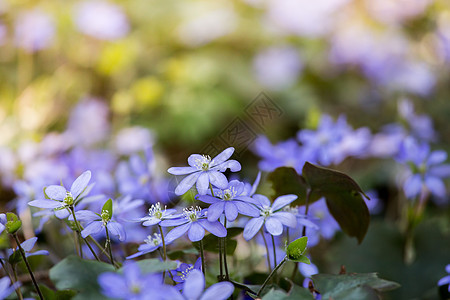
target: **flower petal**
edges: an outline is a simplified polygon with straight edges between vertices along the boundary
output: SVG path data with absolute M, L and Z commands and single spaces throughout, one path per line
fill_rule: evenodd
M 178 185 L 175 190 L 175 194 L 180 196 L 187 192 L 194 184 L 197 180 L 201 173 L 202 172 L 196 172 L 185 177 Z
M 115 273 L 108 272 L 99 275 L 98 281 L 102 289 L 102 293 L 108 297 L 115 298 L 119 297 L 125 300 L 129 295 L 129 289 L 122 275 Z
M 202 240 L 205 234 L 205 231 L 203 227 L 201 226 L 196 222 L 192 222 L 192 224 L 188 232 L 188 236 L 191 241 L 194 242 Z
M 83 191 L 87 186 L 91 178 L 91 172 L 88 170 L 81 174 L 73 183 L 71 187 L 70 191 L 74 199 L 76 199 Z
M 62 201 L 66 197 L 66 193 L 67 191 L 63 186 L 55 185 L 51 185 L 45 188 L 45 194 L 51 199 Z
M 447 158 L 447 154 L 445 151 L 441 150 L 437 150 L 432 152 L 428 158 L 428 165 L 435 165 L 443 163 Z
M 236 206 L 233 202 L 226 202 L 225 205 L 225 215 L 228 221 L 233 221 L 237 218 L 238 214 L 238 210 Z
M 35 207 L 44 208 L 53 208 L 51 209 L 57 208 L 63 206 L 63 205 L 61 202 L 53 200 L 41 199 L 43 200 L 34 200 L 29 202 L 28 205 Z
M 283 231 L 283 226 L 281 222 L 277 219 L 273 217 L 270 217 L 266 219 L 265 223 L 265 227 L 268 232 L 272 235 L 276 236 L 281 235 L 281 234 Z
M 264 222 L 264 217 L 260 217 L 256 218 L 249 220 L 247 224 L 245 225 L 243 235 L 245 239 L 247 241 L 253 238 L 260 229 Z
M 218 219 L 222 214 L 224 210 L 224 201 L 219 201 L 209 206 L 211 207 L 209 207 L 207 210 L 207 217 L 210 222 L 217 221 Z
M 211 160 L 210 166 L 214 167 L 215 166 L 224 162 L 230 158 L 234 152 L 236 150 L 232 147 L 230 147 L 224 150 Z
M 22 248 L 27 252 L 31 251 L 35 244 L 38 238 L 37 237 L 33 237 L 33 238 L 28 239 L 25 241 L 21 243 Z
M 198 154 L 193 154 L 188 157 L 188 162 L 189 166 L 190 166 L 197 169 L 198 164 L 204 160 L 204 157 L 202 155 Z
M 80 210 L 75 212 L 77 220 L 91 222 L 96 220 L 100 220 L 101 218 L 100 216 L 93 212 L 88 210 Z
M 164 227 L 174 226 L 178 226 L 186 223 L 188 221 L 183 217 L 181 218 L 177 218 L 164 220 L 160 222 L 160 225 Z
M 247 216 L 256 217 L 260 216 L 260 210 L 257 208 L 252 204 L 245 202 L 237 200 L 233 201 L 233 202 L 236 206 L 240 214 L 247 215 Z
M 202 219 L 197 222 L 201 225 L 201 226 L 212 234 L 218 237 L 224 237 L 227 235 L 227 231 L 225 227 L 218 221 L 213 222 L 209 222 L 209 221 L 205 219 Z
M 427 176 L 425 179 L 425 184 L 432 194 L 441 198 L 444 198 L 446 193 L 446 190 L 445 185 L 441 179 L 436 177 L 431 176 Z
M 199 299 L 204 289 L 205 285 L 205 280 L 203 275 L 201 271 L 195 269 L 191 271 L 190 272 L 185 281 L 183 291 L 183 296 L 187 299 Z
M 223 300 L 227 299 L 231 296 L 234 291 L 234 287 L 232 283 L 228 282 L 220 282 L 213 285 L 207 289 L 206 290 L 202 295 L 199 300 L 207 300 L 211 299 L 218 300 Z
M 54 212 L 55 216 L 59 219 L 64 219 L 68 217 L 69 217 L 70 213 L 67 208 L 63 208 L 65 209 L 55 210 Z
M 412 176 L 408 178 L 407 178 L 403 186 L 404 192 L 407 198 L 412 198 L 416 196 L 421 192 L 422 186 L 422 182 L 421 178 L 419 174 L 416 174 Z
M 198 170 L 197 168 L 189 167 L 172 167 L 168 169 L 167 172 L 173 175 L 185 175 L 190 174 Z
M 260 194 L 255 194 L 251 197 L 254 199 L 258 201 L 261 205 L 262 206 L 266 206 L 270 207 L 271 204 L 269 199 L 265 196 Z
M 280 211 L 281 212 L 275 212 L 272 217 L 275 218 L 281 222 L 282 224 L 287 226 L 293 228 L 297 227 L 297 218 L 292 214 L 293 213 Z
M 228 186 L 228 181 L 225 175 L 224 174 L 217 171 L 210 171 L 209 173 L 208 171 L 209 178 L 209 182 L 210 180 L 211 184 L 221 189 L 226 189 Z
M 288 205 L 292 202 L 297 199 L 297 195 L 289 194 L 290 195 L 285 195 L 277 197 L 274 202 L 272 206 L 272 210 L 275 211 L 276 211 Z
M 195 197 L 198 201 L 199 200 L 205 203 L 212 204 L 217 202 L 220 201 L 218 198 L 213 197 L 209 195 L 198 195 Z
M 94 221 L 85 227 L 84 230 L 82 230 L 81 234 L 83 238 L 85 238 L 90 235 L 99 233 L 103 229 L 102 222 L 100 221 Z
M 126 233 L 123 226 L 120 224 L 116 222 L 109 222 L 107 225 L 107 227 L 109 231 L 112 235 L 117 237 L 120 241 L 124 241 L 126 238 Z
M 230 169 L 231 172 L 236 172 L 241 170 L 241 165 L 238 161 L 234 160 L 231 160 L 224 162 L 212 168 L 212 169 L 217 170 L 221 171 L 219 172 L 224 172 L 228 169 Z
M 197 180 L 196 185 L 197 190 L 200 195 L 204 195 L 207 193 L 209 186 L 209 179 L 208 172 L 200 172 L 200 175 Z
M 173 241 L 178 238 L 182 236 L 186 231 L 188 231 L 191 226 L 192 223 L 187 223 L 177 227 L 176 227 L 169 232 L 166 236 L 166 239 L 169 241 Z

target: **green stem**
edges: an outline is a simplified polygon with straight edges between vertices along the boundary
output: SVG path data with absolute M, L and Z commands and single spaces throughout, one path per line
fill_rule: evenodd
M 274 268 L 276 268 L 277 261 L 276 254 L 276 249 L 275 240 L 273 235 L 271 235 L 272 244 L 273 248 L 273 254 L 274 264 Z
M 111 242 L 109 235 L 108 229 L 106 225 L 105 227 L 106 237 L 106 244 L 107 242 L 106 248 L 108 249 L 110 257 L 111 264 L 115 269 L 116 267 L 116 266 L 114 262 L 112 251 Z
M 312 191 L 313 190 L 309 189 L 307 191 L 305 202 L 305 216 L 307 216 L 309 211 L 309 206 L 310 198 Z M 291 280 L 293 281 L 297 272 L 299 264 L 299 262 L 295 262 L 295 265 L 291 276 Z M 302 233 L 302 237 L 306 235 L 306 226 L 303 226 Z
M 81 233 L 82 229 L 80 224 L 77 220 L 75 212 L 73 206 L 71 206 L 70 209 L 70 211 L 74 219 L 74 221 L 77 227 L 77 231 L 79 236 L 83 239 L 86 244 L 97 261 L 101 261 L 100 260 L 93 249 L 92 248 L 88 242 L 85 238 L 82 238 Z M 80 244 L 80 250 L 81 248 L 81 242 Z
M 164 237 L 164 234 L 161 226 L 158 224 L 159 229 L 160 231 L 162 243 L 163 249 L 163 261 L 166 261 L 167 257 L 166 248 Z M 165 273 L 166 273 L 164 269 L 163 276 L 163 282 L 164 284 L 165 277 Z
M 20 242 L 16 234 L 13 234 L 13 236 L 18 246 L 20 252 L 27 268 L 30 275 L 33 283 L 38 294 L 40 299 L 42 300 L 44 299 L 39 287 L 34 276 L 30 266 L 26 258 L 25 252 L 20 244 Z
M 204 255 L 203 244 L 202 240 L 199 241 L 200 247 L 201 260 L 202 266 L 202 270 L 204 276 L 205 274 L 205 266 Z
M 222 238 L 219 238 L 218 240 L 219 258 L 219 270 L 220 274 L 219 277 L 219 281 L 222 281 L 223 279 L 223 242 Z M 213 184 L 209 183 L 209 187 L 211 192 L 212 197 L 215 197 L 212 185 Z
M 90 240 L 94 243 L 101 252 L 104 253 L 107 258 L 110 259 L 110 257 L 106 250 L 106 249 L 103 248 L 95 239 L 90 236 L 89 235 Z M 116 268 L 117 268 L 121 267 L 115 262 L 115 264 Z M 85 240 L 87 244 L 87 240 L 85 238 Z
M 257 297 L 259 297 L 261 293 L 264 289 L 267 284 L 274 275 L 279 268 L 288 260 L 287 256 L 285 256 L 281 262 L 276 266 L 266 279 L 263 284 L 259 290 L 257 294 Z
M 261 229 L 261 234 L 263 238 L 264 243 L 266 250 L 267 263 L 268 263 L 269 272 L 273 271 L 272 270 L 270 262 L 269 251 L 267 242 L 262 228 Z
M 20 300 L 23 300 L 23 296 L 20 289 L 20 286 L 18 286 L 15 290 L 17 295 Z M 15 267 L 16 266 L 12 266 L 13 273 L 14 275 L 14 280 L 15 278 L 14 282 L 16 283 L 18 282 L 17 273 Z
M 223 242 L 223 253 L 225 273 L 225 278 L 228 282 L 230 280 L 229 275 L 227 261 L 227 256 L 226 237 L 222 238 L 221 238 Z M 227 223 L 227 221 L 225 217 L 224 222 L 224 226 L 226 229 Z

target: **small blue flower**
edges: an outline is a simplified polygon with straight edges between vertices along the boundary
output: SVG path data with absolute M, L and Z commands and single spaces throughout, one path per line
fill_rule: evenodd
M 111 235 L 117 237 L 120 241 L 124 241 L 126 238 L 126 234 L 123 226 L 115 221 L 110 219 L 110 216 L 108 212 L 104 211 L 100 214 L 98 214 L 88 210 L 80 210 L 75 213 L 78 221 L 84 221 L 87 225 L 81 232 L 82 237 L 85 238 L 90 235 L 93 235 L 104 232 L 106 227 Z M 73 220 L 72 216 L 68 219 Z
M 252 219 L 245 225 L 243 235 L 246 240 L 249 240 L 254 237 L 264 224 L 267 231 L 272 235 L 277 236 L 282 234 L 283 230 L 283 225 L 293 228 L 295 228 L 297 224 L 297 219 L 292 213 L 281 210 L 292 202 L 297 199 L 297 196 L 291 194 L 277 197 L 272 205 L 272 207 L 269 199 L 265 196 L 257 194 L 253 195 L 253 199 L 257 200 L 257 206 L 260 211 L 260 216 Z
M 188 238 L 193 242 L 202 240 L 205 234 L 205 229 L 211 233 L 216 236 L 221 237 L 225 237 L 227 234 L 225 227 L 218 221 L 211 222 L 207 220 L 205 213 L 206 211 L 201 209 L 200 207 L 191 207 L 188 209 L 184 209 L 181 217 L 169 220 L 165 220 L 161 222 L 161 226 L 177 226 L 168 233 L 166 237 L 167 239 L 172 241 L 178 238 L 188 231 Z
M 224 300 L 229 298 L 234 291 L 234 287 L 232 283 L 228 282 L 220 282 L 215 284 L 211 286 L 205 290 L 205 279 L 203 273 L 200 271 L 195 269 L 190 272 L 185 281 L 182 293 L 178 293 L 176 297 L 172 298 L 175 300 Z
M 49 255 L 49 252 L 46 250 L 40 250 L 33 252 L 31 252 L 36 243 L 38 238 L 37 237 L 33 237 L 33 238 L 28 239 L 23 242 L 20 244 L 23 249 L 25 252 L 25 256 L 27 257 L 31 256 L 44 255 Z M 19 249 L 17 246 L 15 249 L 10 248 L 5 250 L 5 253 L 1 253 L 0 255 L 0 259 L 9 259 L 9 258 L 13 253 Z
M 144 217 L 137 220 L 144 223 L 141 225 L 147 226 L 151 226 L 155 225 L 160 224 L 161 221 L 175 218 L 180 216 L 178 215 L 173 215 L 176 211 L 176 209 L 168 209 L 164 208 L 164 211 L 161 207 L 161 203 L 158 202 L 150 207 L 148 215 Z
M 20 284 L 21 283 L 17 282 L 12 285 L 10 285 L 11 281 L 10 280 L 7 276 L 0 279 L 0 300 L 6 299 L 16 288 L 20 286 Z
M 240 163 L 235 160 L 228 160 L 234 152 L 234 147 L 229 147 L 212 159 L 210 156 L 206 155 L 193 154 L 189 156 L 188 161 L 189 167 L 173 167 L 168 169 L 168 173 L 175 175 L 187 175 L 178 185 L 175 190 L 175 195 L 182 195 L 185 193 L 195 184 L 199 194 L 204 195 L 206 194 L 210 183 L 216 187 L 223 189 L 226 189 L 228 185 L 228 180 L 222 172 L 225 172 L 228 168 L 233 172 L 238 172 L 241 168 Z
M 28 203 L 31 206 L 50 209 L 54 209 L 55 214 L 58 218 L 62 219 L 68 217 L 70 213 L 68 208 L 72 206 L 79 200 L 80 200 L 82 195 L 84 196 L 84 191 L 88 185 L 91 177 L 91 171 L 86 171 L 79 176 L 73 183 L 69 192 L 63 186 L 55 185 L 48 186 L 45 190 L 46 195 L 51 199 L 46 199 L 34 200 Z
M 161 234 L 155 233 L 154 232 L 154 236 L 148 235 L 143 244 L 141 244 L 138 248 L 138 252 L 134 254 L 127 257 L 125 258 L 127 259 L 131 259 L 145 254 L 150 253 L 163 246 Z M 172 241 L 169 241 L 165 240 L 166 245 L 170 243 Z
M 175 287 L 179 290 L 182 290 L 185 281 L 192 270 L 197 270 L 201 271 L 201 257 L 199 257 L 195 263 L 194 265 L 185 263 L 181 263 L 178 267 L 178 268 L 172 271 L 171 272 L 174 281 L 178 283 Z
M 449 285 L 448 288 L 448 292 L 450 292 L 450 264 L 448 264 L 445 269 L 446 271 L 449 275 L 446 276 L 440 279 L 437 284 L 439 286 L 445 285 Z
M 209 222 L 217 221 L 220 216 L 224 213 L 228 221 L 233 221 L 238 217 L 238 213 L 253 217 L 259 216 L 259 209 L 257 209 L 252 198 L 243 195 L 244 191 L 244 183 L 235 180 L 231 181 L 226 189 L 215 189 L 213 194 L 217 197 L 213 197 L 210 195 L 197 195 L 197 199 L 203 202 L 211 204 L 207 212 L 207 218 Z

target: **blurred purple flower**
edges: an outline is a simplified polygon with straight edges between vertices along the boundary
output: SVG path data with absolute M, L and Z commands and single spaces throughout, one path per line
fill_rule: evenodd
M 228 185 L 228 180 L 222 172 L 225 172 L 228 168 L 233 172 L 239 171 L 241 167 L 240 163 L 235 160 L 228 160 L 234 152 L 234 147 L 229 147 L 212 159 L 210 156 L 206 155 L 193 154 L 189 156 L 188 161 L 189 167 L 173 167 L 168 169 L 168 173 L 175 175 L 187 175 L 178 185 L 175 190 L 175 195 L 182 195 L 185 193 L 196 183 L 196 187 L 199 194 L 204 195 L 206 194 L 210 184 L 222 189 L 226 189 Z
M 49 252 L 46 250 L 40 250 L 33 252 L 31 252 L 34 247 L 36 243 L 38 238 L 37 237 L 33 237 L 33 238 L 28 239 L 23 242 L 20 244 L 24 251 L 26 257 L 41 255 L 49 255 Z M 19 251 L 18 247 L 14 248 L 16 249 L 9 248 L 11 249 L 6 249 L 4 253 L 0 252 L 1 257 L 0 258 L 1 259 L 7 260 L 15 251 Z
M 303 64 L 299 53 L 297 49 L 293 47 L 283 46 L 279 46 L 266 49 L 256 55 L 253 62 L 253 67 L 257 81 L 264 86 L 276 90 L 288 87 L 294 84 L 297 80 L 303 68 Z
M 46 199 L 34 200 L 28 203 L 31 206 L 42 208 L 53 209 L 56 216 L 61 219 L 68 217 L 70 213 L 69 211 L 69 207 L 73 206 L 84 194 L 84 191 L 87 187 L 91 177 L 91 171 L 85 171 L 75 180 L 71 186 L 70 191 L 67 191 L 63 186 L 53 185 L 48 186 L 45 190 L 45 194 L 51 199 Z
M 255 203 L 260 211 L 260 216 L 252 219 L 245 225 L 243 235 L 246 240 L 250 240 L 256 235 L 263 225 L 265 225 L 265 229 L 272 235 L 277 236 L 282 234 L 283 230 L 283 225 L 293 228 L 295 228 L 297 224 L 296 216 L 289 212 L 283 211 L 281 210 L 292 202 L 297 199 L 297 195 L 285 195 L 277 197 L 271 206 L 270 200 L 266 196 L 255 194 L 252 198 L 257 201 Z
M 6 276 L 0 279 L 0 299 L 6 299 L 9 295 L 13 293 L 14 290 L 20 286 L 20 282 L 16 282 L 10 286 L 11 282 L 9 278 L 9 277 Z
M 202 240 L 205 234 L 205 230 L 218 237 L 225 237 L 227 234 L 225 227 L 218 221 L 211 222 L 206 219 L 206 210 L 203 210 L 199 207 L 193 207 L 193 206 L 188 209 L 183 209 L 183 214 L 181 217 L 168 220 L 164 220 L 160 223 L 162 227 L 163 226 L 177 226 L 169 232 L 166 236 L 167 240 L 171 240 L 172 241 L 180 237 L 187 232 L 189 239 L 193 242 Z
M 123 155 L 129 155 L 134 154 L 141 151 L 145 151 L 149 147 L 153 147 L 153 137 L 151 132 L 146 128 L 136 126 L 122 129 L 117 133 L 115 140 L 115 148 L 118 154 Z
M 244 189 L 244 183 L 240 182 L 236 180 L 232 180 L 226 189 L 214 189 L 214 197 L 210 195 L 197 195 L 195 198 L 203 202 L 211 204 L 207 211 L 207 218 L 209 222 L 217 221 L 223 213 L 225 213 L 226 219 L 232 223 L 237 217 L 238 213 L 253 217 L 259 216 L 260 212 L 252 203 L 254 203 L 253 199 L 248 196 L 243 195 Z
M 339 225 L 329 212 L 324 198 L 309 205 L 308 217 L 313 218 L 319 227 L 319 232 L 321 236 L 328 240 L 334 236 L 336 232 L 340 230 L 340 226 Z M 314 235 L 314 230 L 308 229 L 306 234 L 309 236 L 309 231 L 311 231 L 311 234 Z M 308 245 L 310 245 L 310 240 L 308 236 Z M 311 240 L 315 239 L 314 236 Z
M 55 28 L 53 19 L 46 13 L 37 8 L 29 11 L 23 12 L 18 16 L 15 22 L 15 43 L 18 47 L 23 49 L 28 52 L 35 52 L 48 47 L 53 40 L 55 33 Z
M 374 1 L 366 0 L 365 2 L 368 12 L 377 20 L 386 24 L 395 26 L 406 21 L 418 16 L 424 12 L 429 4 L 433 2 L 432 0 L 418 0 L 411 2 L 408 0 L 390 1 L 392 0 L 380 0 Z
M 403 185 L 403 189 L 407 198 L 413 198 L 420 195 L 425 187 L 434 195 L 437 197 L 436 201 L 439 203 L 445 201 L 446 190 L 445 185 L 442 179 L 445 178 L 450 177 L 450 164 L 444 164 L 447 158 L 447 153 L 442 150 L 431 151 L 429 145 L 424 142 L 420 143 L 410 136 L 404 140 L 401 146 L 396 160 L 402 163 L 407 164 L 409 172 L 407 177 Z
M 400 115 L 408 124 L 411 132 L 410 134 L 416 137 L 421 140 L 428 141 L 434 141 L 436 138 L 436 133 L 434 130 L 432 120 L 430 117 L 424 114 L 419 115 L 415 113 L 413 103 L 408 99 L 401 99 L 398 103 L 398 111 Z
M 255 141 L 253 145 L 253 151 L 263 159 L 258 164 L 258 166 L 261 170 L 270 172 L 279 167 L 293 167 L 300 175 L 306 159 L 311 161 L 312 157 L 307 157 L 302 149 L 294 139 L 290 139 L 279 143 L 275 145 L 272 145 L 266 136 L 259 136 Z
M 0 46 L 4 45 L 6 40 L 7 34 L 7 30 L 6 26 L 2 23 L 0 21 Z
M 449 285 L 448 288 L 448 292 L 450 292 L 450 264 L 448 264 L 445 269 L 446 271 L 449 275 L 446 276 L 440 279 L 437 284 L 439 286 L 445 285 Z
M 249 182 L 244 182 L 244 190 L 242 194 L 241 195 L 250 197 L 254 195 L 257 189 L 261 179 L 261 172 L 259 171 L 255 180 L 253 184 L 247 183 Z
M 83 1 L 77 5 L 74 18 L 78 30 L 83 33 L 101 40 L 116 40 L 125 37 L 129 31 L 129 25 L 127 17 L 120 6 L 107 1 L 99 0 L 95 0 L 93 1 Z
M 6 214 L 2 213 L 0 215 L 0 235 L 3 232 L 6 227 L 7 219 Z

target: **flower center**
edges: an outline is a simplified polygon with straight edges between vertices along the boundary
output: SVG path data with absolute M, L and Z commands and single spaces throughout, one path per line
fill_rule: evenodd
M 181 271 L 182 275 L 181 273 L 181 276 L 180 276 L 183 281 L 185 281 L 186 278 L 193 269 L 194 268 L 192 264 L 191 266 L 190 266 L 183 271 Z
M 226 201 L 233 200 L 237 193 L 233 186 L 227 189 L 222 191 L 219 191 L 218 196 L 224 200 Z
M 140 181 L 138 182 L 142 185 L 145 185 L 149 180 L 149 176 L 146 174 L 142 175 L 141 175 L 138 180 Z
M 273 212 L 271 207 L 265 206 L 261 209 L 260 215 L 266 218 L 272 216 Z
M 162 239 L 160 234 L 156 233 L 154 233 L 154 237 L 153 237 L 150 235 L 148 235 L 144 242 L 150 245 L 158 246 L 159 245 L 162 243 Z
M 73 197 L 71 193 L 72 192 L 67 191 L 66 194 L 66 196 L 63 201 L 65 205 L 69 206 L 73 205 L 74 201 Z
M 201 208 L 197 206 L 196 207 L 192 206 L 193 207 L 183 209 L 183 214 L 186 219 L 190 222 L 194 222 L 198 220 L 201 216 Z
M 108 210 L 102 210 L 101 215 L 102 220 L 104 225 L 106 225 L 110 220 L 110 215 Z
M 163 215 L 162 208 L 161 209 L 161 204 L 158 202 L 150 207 L 149 211 L 149 215 L 152 217 L 159 218 L 157 219 L 162 219 Z
M 208 171 L 210 168 L 211 157 L 208 155 L 201 155 L 203 156 L 199 159 L 196 159 L 195 164 L 196 162 L 197 169 L 204 171 Z
M 133 294 L 139 294 L 141 291 L 141 289 L 139 285 L 133 284 L 130 289 Z

